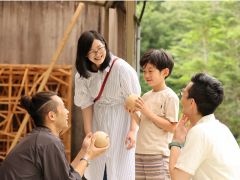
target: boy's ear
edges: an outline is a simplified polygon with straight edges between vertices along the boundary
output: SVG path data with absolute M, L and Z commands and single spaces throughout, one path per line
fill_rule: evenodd
M 164 76 L 167 77 L 169 74 L 169 70 L 170 69 L 166 68 L 162 70 Z

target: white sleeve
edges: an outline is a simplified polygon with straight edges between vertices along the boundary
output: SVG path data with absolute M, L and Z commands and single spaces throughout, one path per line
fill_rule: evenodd
M 75 78 L 75 86 L 74 103 L 75 105 L 81 107 L 83 109 L 93 104 L 93 100 L 89 93 L 86 81 L 86 79 L 81 77 L 80 76 L 78 73 L 76 73 Z
M 121 64 L 120 75 L 120 80 L 121 90 L 124 97 L 126 97 L 131 94 L 136 94 L 140 96 L 141 94 L 141 89 L 138 77 L 136 71 L 126 62 L 125 62 Z
M 184 147 L 181 150 L 181 152 L 176 164 L 175 167 L 184 171 L 192 175 L 194 175 L 196 171 L 200 166 L 203 161 L 208 158 L 209 146 L 210 146 L 206 137 L 203 129 L 200 129 L 196 127 L 195 128 L 193 127 L 188 133 Z

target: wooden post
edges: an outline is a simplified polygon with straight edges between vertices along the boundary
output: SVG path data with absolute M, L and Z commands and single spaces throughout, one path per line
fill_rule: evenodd
M 108 45 L 109 41 L 109 8 L 107 7 L 105 7 L 105 11 L 104 26 L 104 38 Z
M 135 12 L 135 2 L 133 1 L 126 1 L 126 28 L 126 43 L 127 59 L 126 57 L 127 62 L 135 68 L 136 68 L 135 51 L 135 28 L 136 30 L 134 18 Z

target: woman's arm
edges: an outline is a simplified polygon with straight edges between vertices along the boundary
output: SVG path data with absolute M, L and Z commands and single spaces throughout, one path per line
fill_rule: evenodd
M 85 134 L 87 134 L 91 132 L 92 132 L 92 126 L 93 110 L 93 105 L 90 106 L 89 106 L 86 108 L 82 109 L 82 114 L 83 118 L 84 128 Z
M 126 138 L 125 143 L 127 147 L 127 149 L 130 149 L 134 147 L 136 143 L 135 137 L 137 132 L 140 119 L 136 112 L 130 112 L 131 118 L 130 129 Z
M 133 112 L 132 114 L 131 112 L 131 117 L 132 121 L 135 121 L 138 126 L 140 123 L 140 119 L 139 114 L 141 113 L 137 112 Z

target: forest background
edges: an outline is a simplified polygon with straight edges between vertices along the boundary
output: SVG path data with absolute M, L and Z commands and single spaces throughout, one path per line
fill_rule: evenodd
M 177 94 L 190 80 L 191 76 L 198 72 L 205 72 L 217 78 L 223 83 L 225 96 L 223 102 L 217 110 L 215 115 L 218 119 L 229 127 L 240 145 L 240 2 L 234 1 L 193 1 L 189 2 L 183 1 L 179 2 L 161 1 L 147 1 L 144 13 L 140 23 L 141 27 L 141 57 L 147 49 L 156 48 L 158 49 L 163 48 L 170 52 L 174 57 L 175 65 L 171 76 L 166 81 L 168 86 L 172 88 Z M 151 89 L 144 81 L 141 72 L 141 76 L 142 94 Z M 143 1 L 139 1 L 137 5 L 137 15 L 140 16 L 144 3 Z

